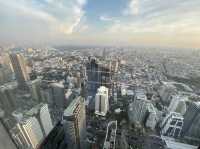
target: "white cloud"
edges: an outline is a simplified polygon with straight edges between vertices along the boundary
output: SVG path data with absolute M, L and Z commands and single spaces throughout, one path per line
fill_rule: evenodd
M 0 2 L 3 6 L 7 7 L 7 11 L 5 8 L 3 14 L 7 14 L 7 16 L 5 16 L 10 18 L 9 15 L 14 16 L 15 19 L 21 18 L 28 18 L 28 19 L 33 21 L 32 23 L 41 25 L 42 26 L 46 25 L 45 29 L 49 29 L 49 31 L 54 32 L 58 32 L 66 34 L 72 34 L 77 26 L 78 26 L 83 16 L 84 16 L 84 12 L 83 8 L 87 1 L 88 0 L 62 0 L 58 1 L 54 0 L 45 0 L 47 3 L 44 4 L 39 1 L 33 0 L 26 1 L 22 0 L 15 1 L 11 0 L 8 0 L 4 1 L 0 1 Z
M 116 23 L 120 23 L 120 20 L 116 18 L 107 16 L 105 15 L 103 15 L 99 17 L 99 20 L 107 22 Z
M 139 0 L 130 0 L 129 4 L 128 2 L 128 7 L 124 10 L 123 14 L 128 15 L 138 15 L 139 13 Z
M 101 16 L 98 18 L 102 21 L 113 21 L 114 19 L 110 17 L 106 16 Z
M 87 2 L 87 0 L 77 0 L 78 4 L 82 6 L 86 4 Z
M 51 22 L 55 22 L 56 20 L 56 18 L 55 18 L 49 14 L 44 11 L 38 10 L 34 9 L 36 8 L 29 7 L 26 3 L 22 3 L 15 1 L 7 0 L 5 1 L 0 1 L 0 4 L 4 4 L 2 5 L 8 8 L 5 8 L 11 12 L 9 13 L 15 13 L 21 15 L 19 16 L 23 16 L 28 15 L 26 16 L 37 18 L 37 19 Z

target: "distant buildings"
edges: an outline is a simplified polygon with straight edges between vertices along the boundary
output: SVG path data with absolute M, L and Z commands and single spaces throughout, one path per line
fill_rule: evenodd
M 65 132 L 65 138 L 67 142 L 67 143 L 70 147 L 70 149 L 85 149 L 86 129 L 86 118 L 85 107 L 85 103 L 84 98 L 83 98 L 79 96 L 71 102 L 71 103 L 64 112 L 63 117 L 63 125 Z
M 26 65 L 24 57 L 20 54 L 10 54 L 10 59 L 12 63 L 13 68 L 15 73 L 15 76 L 17 80 L 19 87 L 24 88 L 26 87 L 26 80 L 27 82 L 30 78 L 29 77 L 28 71 L 27 73 Z
M 95 97 L 95 114 L 99 115 L 104 116 L 106 115 L 109 109 L 109 103 L 108 92 L 108 88 L 107 88 L 103 86 L 101 86 L 97 91 L 97 93 Z
M 173 137 L 175 138 L 180 137 L 183 125 L 183 117 L 180 113 L 170 112 L 163 120 L 160 127 L 161 127 L 161 134 L 166 136 Z
M 190 102 L 188 106 L 187 110 L 184 116 L 184 123 L 182 131 L 182 137 L 183 135 L 185 139 L 186 137 L 186 139 L 195 141 L 200 142 L 200 103 L 198 102 Z

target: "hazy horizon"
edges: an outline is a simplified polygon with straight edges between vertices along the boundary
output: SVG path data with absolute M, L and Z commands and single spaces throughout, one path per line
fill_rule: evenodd
M 136 46 L 134 45 L 170 47 L 200 48 L 199 37 L 200 39 L 200 22 L 199 18 L 200 14 L 200 1 L 196 0 L 189 1 L 185 0 L 171 0 L 167 1 L 159 0 L 96 0 L 44 0 L 20 0 L 16 1 L 12 0 L 0 0 L 1 9 L 0 10 L 0 44 L 33 45 L 94 45 L 117 46 Z

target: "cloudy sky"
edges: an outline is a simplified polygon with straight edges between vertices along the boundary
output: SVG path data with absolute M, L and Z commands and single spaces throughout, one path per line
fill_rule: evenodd
M 200 47 L 200 0 L 0 0 L 0 43 L 34 44 L 57 44 L 98 45 L 145 45 L 166 46 L 189 47 Z

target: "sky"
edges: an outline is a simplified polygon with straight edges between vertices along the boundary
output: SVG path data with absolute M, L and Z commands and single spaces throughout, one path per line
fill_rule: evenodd
M 0 0 L 0 43 L 25 44 L 30 44 L 69 45 L 109 45 L 118 46 L 145 45 L 181 47 L 200 48 L 200 0 Z

